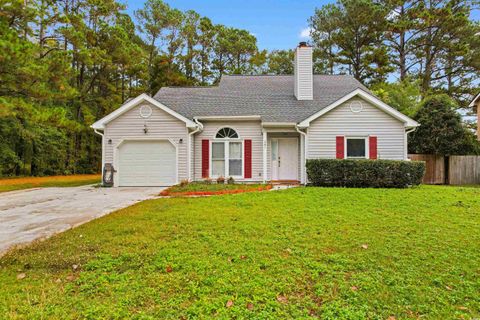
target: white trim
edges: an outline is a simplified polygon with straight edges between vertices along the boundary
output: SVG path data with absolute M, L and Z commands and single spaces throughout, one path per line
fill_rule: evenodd
M 192 121 L 181 115 L 144 93 L 129 101 L 120 107 L 103 118 L 97 121 L 91 125 L 91 128 L 96 129 L 104 129 L 105 125 L 131 109 L 141 103 L 145 101 L 157 107 L 176 118 L 184 122 L 188 128 L 195 128 L 197 125 Z
M 371 136 L 344 136 L 344 159 L 369 159 L 369 137 Z M 347 142 L 348 139 L 363 139 L 365 142 L 365 157 L 348 157 Z
M 268 177 L 267 176 L 267 158 L 268 154 L 267 150 L 268 146 L 267 140 L 268 142 L 267 135 L 267 130 L 266 132 L 263 128 L 262 130 L 262 139 L 263 163 L 263 174 L 262 172 L 263 178 L 263 183 L 266 183 Z
M 305 150 L 305 182 L 303 183 L 307 184 L 308 182 L 308 178 L 306 166 L 306 162 L 308 158 L 309 146 L 309 132 L 308 134 L 309 129 L 307 127 L 305 130 L 305 137 L 304 141 L 305 145 L 304 152 Z
M 480 93 L 478 93 L 475 97 L 470 103 L 468 107 L 471 108 L 473 108 L 475 106 L 475 102 L 480 98 Z
M 410 129 L 405 131 L 404 136 L 404 160 L 408 160 L 408 134 L 414 131 L 415 131 L 416 128 L 412 128 Z
M 232 126 L 227 125 L 223 125 L 223 126 L 218 127 L 215 132 L 212 138 L 212 139 L 223 140 L 230 140 L 241 139 L 241 137 L 238 130 Z M 224 138 L 217 138 L 216 136 L 221 129 L 225 129 L 223 128 L 228 128 L 235 131 L 237 135 L 237 138 L 232 138 L 228 137 Z
M 296 126 L 295 128 L 296 130 L 300 135 L 300 147 L 301 157 L 300 162 L 301 160 L 300 167 L 301 173 L 300 177 L 300 181 L 302 184 L 306 184 L 306 175 L 307 177 L 306 170 L 306 160 L 307 156 L 306 149 L 307 133 L 302 131 Z
M 374 96 L 368 93 L 361 89 L 357 89 L 350 93 L 326 107 L 299 123 L 299 128 L 306 128 L 310 126 L 310 122 L 316 119 L 335 108 L 352 98 L 356 96 L 359 96 L 372 104 L 393 117 L 403 122 L 406 127 L 416 127 L 420 125 L 420 124 L 412 119 L 401 113 L 395 109 L 389 106 Z
M 291 126 L 293 127 L 264 127 L 261 129 L 269 133 L 296 133 L 296 126 Z
M 270 181 L 274 181 L 274 175 L 274 171 L 276 171 L 276 178 L 275 180 L 278 180 L 278 161 L 279 153 L 278 155 L 279 148 L 278 143 L 279 138 L 277 137 L 273 137 L 271 138 L 270 139 L 270 153 L 268 156 L 268 161 L 270 161 Z M 273 158 L 273 154 L 275 150 L 276 154 L 276 156 L 274 160 Z M 277 169 L 274 169 L 274 168 L 276 164 Z M 276 146 L 276 148 L 274 148 L 274 143 Z
M 188 156 L 187 161 L 188 172 L 187 176 L 189 181 L 193 181 L 194 179 L 194 173 L 192 169 L 192 165 L 195 153 L 194 146 L 194 139 L 195 139 L 194 135 L 202 130 L 201 126 L 197 126 L 197 128 L 191 132 L 188 133 L 188 148 L 187 152 Z
M 194 117 L 194 119 L 203 120 L 218 121 L 222 121 L 226 120 L 235 121 L 254 120 L 260 120 L 262 116 L 258 115 L 247 115 L 245 116 L 198 116 Z
M 102 137 L 102 151 L 101 168 L 101 183 L 103 186 L 104 176 L 105 158 L 105 138 L 104 133 L 100 133 L 97 129 L 94 129 L 94 132 Z
M 296 123 L 294 122 L 262 122 L 262 127 L 283 127 L 296 126 Z
M 165 138 L 145 137 L 131 137 L 122 139 L 114 146 L 113 151 L 113 164 L 116 171 L 114 175 L 114 182 L 113 187 L 119 187 L 119 174 L 120 176 L 119 159 L 118 154 L 120 146 L 125 142 L 138 141 L 167 141 L 174 146 L 176 154 L 176 164 L 175 183 L 178 184 L 179 182 L 179 151 L 178 145 L 173 140 L 169 138 Z
M 245 162 L 244 155 L 244 140 L 235 138 L 231 138 L 229 139 L 213 139 L 209 140 L 209 177 L 213 179 L 220 177 L 221 176 L 213 176 L 213 143 L 224 143 L 224 173 L 223 177 L 227 180 L 229 177 L 233 177 L 235 179 L 239 179 L 244 180 L 244 166 Z M 229 146 L 230 142 L 235 143 L 241 143 L 241 161 L 242 159 L 241 168 L 241 175 L 228 175 L 225 173 L 229 173 Z M 238 160 L 237 158 L 233 160 Z

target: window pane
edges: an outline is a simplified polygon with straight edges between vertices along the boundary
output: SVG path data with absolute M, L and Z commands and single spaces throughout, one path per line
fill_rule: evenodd
M 225 146 L 224 142 L 215 142 L 213 143 L 212 144 L 212 159 L 224 159 L 225 155 Z
M 242 155 L 241 148 L 242 144 L 238 142 L 230 142 L 229 147 L 229 158 L 232 159 L 241 159 Z
M 225 128 L 223 128 L 219 130 L 216 136 L 218 138 L 225 138 Z
M 272 148 L 271 153 L 271 159 L 272 161 L 276 161 L 278 158 L 278 140 L 272 140 L 271 147 Z
M 230 128 L 229 129 L 228 137 L 231 138 L 238 138 L 238 135 L 235 130 L 234 130 Z
M 212 175 L 215 176 L 225 176 L 225 161 L 223 160 L 212 160 Z
M 354 157 L 365 158 L 365 139 L 347 139 L 347 157 Z
M 229 128 L 225 127 L 227 128 L 222 128 L 217 132 L 216 137 L 217 138 L 238 138 L 238 135 L 236 131 L 230 128 Z
M 229 160 L 229 176 L 241 176 L 242 174 L 242 160 Z

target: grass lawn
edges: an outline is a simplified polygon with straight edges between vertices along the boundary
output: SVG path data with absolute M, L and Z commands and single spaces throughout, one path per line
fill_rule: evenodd
M 0 179 L 0 193 L 10 191 L 33 188 L 42 187 L 71 187 L 91 184 L 100 183 L 101 175 L 93 174 L 86 175 L 78 175 L 58 176 L 36 177 L 32 177 L 10 178 Z
M 0 318 L 50 319 L 55 318 L 123 318 L 152 319 L 221 318 L 280 319 L 318 317 L 325 319 L 469 319 L 480 317 L 480 188 L 423 186 L 411 189 L 359 189 L 295 188 L 282 191 L 251 193 L 202 198 L 168 198 L 145 201 L 21 250 L 14 251 L 0 259 Z

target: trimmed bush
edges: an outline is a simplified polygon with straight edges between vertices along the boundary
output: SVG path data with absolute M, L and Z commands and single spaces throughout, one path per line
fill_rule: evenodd
M 374 188 L 404 188 L 421 184 L 425 171 L 425 163 L 420 161 L 379 160 L 347 160 L 325 159 L 313 159 L 307 161 L 307 173 L 310 184 L 316 186 L 343 187 L 358 187 L 363 188 L 367 187 Z

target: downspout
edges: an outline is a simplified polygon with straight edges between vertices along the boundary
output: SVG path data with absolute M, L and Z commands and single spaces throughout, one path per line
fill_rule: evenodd
M 94 129 L 94 132 L 102 137 L 102 152 L 101 169 L 101 182 L 103 186 L 104 165 L 105 157 L 105 151 L 104 138 L 104 134 L 100 132 L 96 129 Z
M 414 127 L 410 129 L 405 131 L 404 140 L 405 149 L 404 154 L 404 160 L 408 160 L 408 137 L 407 139 L 408 134 L 416 130 L 416 127 Z
M 267 132 L 263 127 L 262 129 L 262 152 L 263 174 L 262 172 L 263 178 L 263 183 L 266 183 L 267 181 L 267 143 L 268 141 Z M 270 175 L 270 180 L 271 182 L 272 178 Z
M 197 118 L 194 118 L 194 121 L 197 125 L 196 129 L 193 131 L 189 133 L 189 137 L 188 142 L 189 143 L 188 148 L 189 148 L 188 153 L 189 154 L 188 159 L 188 173 L 189 181 L 193 181 L 192 176 L 192 152 L 194 152 L 194 148 L 192 148 L 192 143 L 193 135 L 201 131 L 203 131 L 203 124 L 199 122 Z
M 295 127 L 296 131 L 302 135 L 303 137 L 303 171 L 302 169 L 303 181 L 304 185 L 308 184 L 307 183 L 306 167 L 307 151 L 307 134 L 299 129 L 298 125 L 296 123 Z

